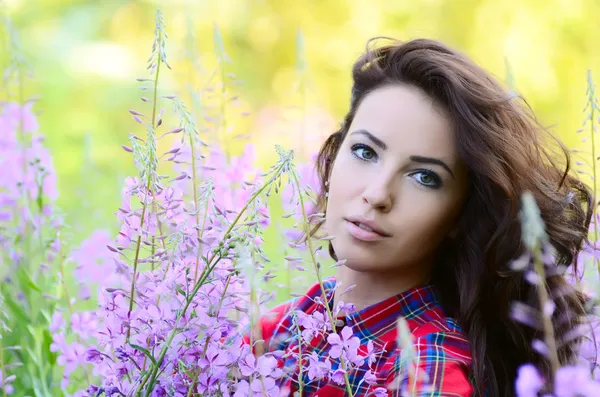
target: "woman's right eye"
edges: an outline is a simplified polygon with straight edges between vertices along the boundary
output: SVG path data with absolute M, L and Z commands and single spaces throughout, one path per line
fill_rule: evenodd
M 362 161 L 371 161 L 377 157 L 376 153 L 375 152 L 372 148 L 367 145 L 363 144 L 356 144 L 351 147 L 351 151 L 353 155 Z

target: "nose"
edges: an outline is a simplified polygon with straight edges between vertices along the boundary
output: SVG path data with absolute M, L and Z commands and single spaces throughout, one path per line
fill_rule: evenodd
M 391 182 L 388 178 L 376 178 L 367 185 L 363 193 L 363 200 L 372 207 L 382 212 L 388 212 L 391 210 L 393 203 L 393 198 Z

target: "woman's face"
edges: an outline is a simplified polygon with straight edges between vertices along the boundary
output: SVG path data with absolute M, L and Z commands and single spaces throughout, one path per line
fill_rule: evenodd
M 451 233 L 466 198 L 468 186 L 467 170 L 458 157 L 453 128 L 445 112 L 433 105 L 433 101 L 416 87 L 389 85 L 377 89 L 367 95 L 360 104 L 347 135 L 338 152 L 330 175 L 325 227 L 328 233 L 335 236 L 332 243 L 338 259 L 347 259 L 346 266 L 354 270 L 364 272 L 384 272 L 392 270 L 411 270 L 428 274 L 436 248 L 444 237 Z M 365 230 L 369 226 L 377 231 Z M 357 226 L 357 222 L 369 225 Z

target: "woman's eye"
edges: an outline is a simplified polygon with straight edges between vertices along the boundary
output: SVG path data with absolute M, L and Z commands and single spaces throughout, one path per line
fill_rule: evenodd
M 363 144 L 357 144 L 352 146 L 351 150 L 353 155 L 359 159 L 363 161 L 368 161 L 372 160 L 377 157 L 375 151 L 368 146 Z
M 422 184 L 423 186 L 436 189 L 442 187 L 442 181 L 440 177 L 434 172 L 429 170 L 419 170 L 411 174 L 411 176 L 414 176 L 418 183 Z

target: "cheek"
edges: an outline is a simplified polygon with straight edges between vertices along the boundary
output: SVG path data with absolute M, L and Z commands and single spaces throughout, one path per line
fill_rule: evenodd
M 338 232 L 336 230 L 343 217 L 347 215 L 344 211 L 348 208 L 348 204 L 357 197 L 360 197 L 360 189 L 357 178 L 352 178 L 352 173 L 347 171 L 349 171 L 347 166 L 343 164 L 343 161 L 337 161 L 332 171 L 329 182 L 328 194 L 326 208 L 326 216 L 325 227 L 328 232 L 333 234 Z
M 401 209 L 399 225 L 399 235 L 417 243 L 425 241 L 433 243 L 437 243 L 443 239 L 452 227 L 456 214 L 454 206 L 443 200 L 424 197 L 420 197 L 422 199 L 413 201 Z
M 330 194 L 329 198 L 334 201 L 343 200 L 355 196 L 360 193 L 364 186 L 364 182 L 368 180 L 368 168 L 357 164 L 357 160 L 350 155 L 341 152 L 336 160 L 329 179 L 330 184 L 329 189 Z

